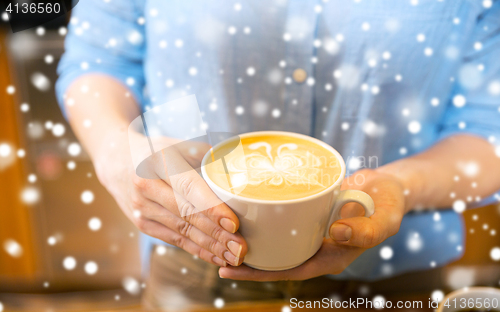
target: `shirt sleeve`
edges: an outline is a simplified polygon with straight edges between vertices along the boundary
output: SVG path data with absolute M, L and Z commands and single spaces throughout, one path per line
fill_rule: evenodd
M 56 84 L 56 93 L 60 107 L 66 116 L 64 109 L 65 93 L 67 89 L 76 78 L 85 74 L 98 73 L 107 75 L 124 84 L 139 103 L 143 102 L 144 75 L 143 70 L 144 44 L 144 31 L 143 4 L 136 0 L 115 0 L 111 1 L 95 0 L 85 0 L 78 3 L 72 11 L 72 15 L 68 28 L 68 32 L 65 42 L 65 51 L 58 65 L 59 78 Z
M 477 135 L 488 140 L 496 145 L 500 144 L 500 1 L 494 1 L 492 7 L 484 10 L 482 14 L 478 16 L 471 38 L 466 42 L 466 50 L 460 67 L 455 78 L 457 82 L 448 104 L 444 117 L 441 124 L 439 136 L 443 138 L 458 133 L 467 133 Z

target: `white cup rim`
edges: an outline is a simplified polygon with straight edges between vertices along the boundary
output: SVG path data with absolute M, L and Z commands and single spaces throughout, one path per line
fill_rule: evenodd
M 337 180 L 330 186 L 320 192 L 302 198 L 286 200 L 264 200 L 245 197 L 231 193 L 220 187 L 209 178 L 205 168 L 205 164 L 210 154 L 209 150 L 203 158 L 201 164 L 201 169 L 202 175 L 207 184 L 213 189 L 214 187 L 219 192 L 230 198 L 238 199 L 238 200 L 250 203 L 280 205 L 293 204 L 308 201 L 326 194 L 330 192 L 342 183 L 346 172 L 345 163 L 341 155 L 332 147 L 326 143 L 318 139 L 305 135 L 297 133 L 284 131 L 256 131 L 237 135 L 241 138 L 244 138 L 259 135 L 279 135 L 304 139 L 317 144 L 327 149 L 335 155 L 341 167 L 341 171 Z M 224 140 L 211 148 L 215 149 L 220 146 L 225 144 L 228 140 Z

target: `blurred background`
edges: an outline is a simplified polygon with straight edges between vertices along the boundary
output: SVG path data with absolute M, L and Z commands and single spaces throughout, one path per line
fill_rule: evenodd
M 138 245 L 138 232 L 120 211 L 112 198 L 98 182 L 92 164 L 60 112 L 54 93 L 57 63 L 64 50 L 64 40 L 69 16 L 64 16 L 38 27 L 13 34 L 4 16 L 0 22 L 0 300 L 0 311 L 23 310 L 69 311 L 129 309 L 136 310 L 140 308 L 140 292 L 147 284 L 141 280 Z M 498 287 L 500 279 L 500 215 L 500 205 L 496 204 L 468 211 L 464 215 L 467 232 L 464 258 L 445 267 L 409 274 L 374 283 L 352 283 L 350 293 L 369 297 L 376 295 L 403 297 L 421 296 L 427 298 L 436 291 L 445 293 L 466 286 L 478 285 Z

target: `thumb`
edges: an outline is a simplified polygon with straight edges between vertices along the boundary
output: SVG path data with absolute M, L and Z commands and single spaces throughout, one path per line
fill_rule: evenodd
M 401 218 L 392 217 L 384 210 L 376 211 L 370 218 L 362 217 L 356 217 L 338 220 L 330 228 L 329 234 L 331 238 L 339 244 L 359 247 L 364 248 L 371 248 L 383 242 L 384 240 L 398 232 Z

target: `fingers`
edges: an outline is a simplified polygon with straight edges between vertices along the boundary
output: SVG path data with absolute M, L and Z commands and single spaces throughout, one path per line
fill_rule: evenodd
M 369 187 L 364 190 L 373 198 L 375 205 L 375 213 L 369 218 L 359 216 L 359 210 L 351 206 L 350 213 L 352 217 L 338 220 L 330 227 L 330 237 L 340 244 L 365 248 L 371 248 L 381 243 L 389 237 L 397 233 L 404 213 L 404 196 L 400 185 L 389 180 L 382 183 L 377 183 L 375 187 Z
M 179 205 L 179 210 L 182 217 L 187 216 L 197 211 L 201 212 L 207 216 L 215 223 L 219 225 L 227 231 L 231 233 L 235 233 L 239 226 L 238 218 L 230 208 L 216 196 L 203 179 L 189 164 L 176 149 L 166 149 L 162 151 L 163 162 L 168 178 L 168 182 L 177 194 L 192 205 Z M 179 196 L 175 197 L 179 201 Z
M 303 280 L 327 274 L 339 274 L 362 253 L 365 249 L 349 246 L 342 246 L 329 239 L 325 239 L 321 248 L 313 257 L 301 265 L 292 269 L 280 271 L 265 271 L 253 269 L 245 265 L 234 267 L 221 267 L 219 270 L 219 277 L 224 278 L 238 280 L 263 281 L 294 280 Z
M 160 223 L 173 230 L 178 234 L 188 238 L 199 246 L 209 251 L 220 258 L 228 262 L 229 264 L 237 266 L 241 264 L 243 260 L 242 253 L 242 245 L 235 241 L 242 240 L 241 236 L 239 237 L 235 234 L 229 234 L 235 237 L 232 239 L 226 239 L 227 243 L 222 243 L 210 236 L 205 234 L 196 226 L 172 214 L 158 204 L 151 202 L 152 205 L 157 205 L 157 208 L 163 210 L 168 213 L 160 214 L 156 214 L 148 217 L 155 221 Z M 219 233 L 226 233 L 220 228 Z M 205 217 L 205 219 L 214 225 L 212 222 Z
M 140 223 L 139 229 L 144 233 L 153 237 L 159 238 L 169 244 L 176 246 L 205 261 L 212 264 L 225 267 L 227 263 L 209 251 L 201 247 L 189 239 L 171 230 L 166 227 L 155 221 L 143 219 Z
M 173 194 L 173 190 L 163 182 L 159 180 L 150 180 L 148 190 L 141 194 L 135 194 L 133 197 L 133 208 L 138 211 L 141 218 L 150 219 L 155 221 L 167 227 L 176 233 L 188 238 L 199 246 L 209 251 L 232 265 L 240 265 L 248 249 L 245 241 L 239 233 L 232 234 L 225 231 L 218 225 L 212 222 L 208 217 L 201 213 L 196 213 L 189 215 L 189 219 L 182 218 L 174 213 L 177 212 L 176 206 L 171 210 L 164 208 L 175 205 L 175 200 L 172 200 Z M 147 196 L 152 194 L 156 195 L 156 199 L 160 204 L 149 199 Z

